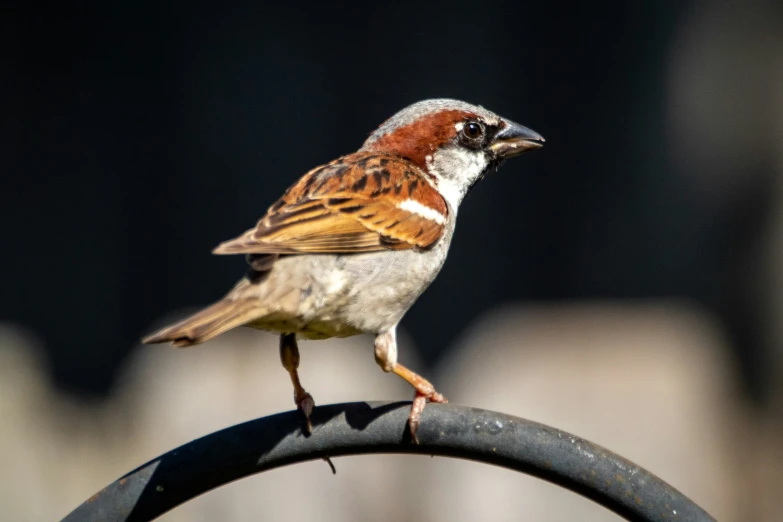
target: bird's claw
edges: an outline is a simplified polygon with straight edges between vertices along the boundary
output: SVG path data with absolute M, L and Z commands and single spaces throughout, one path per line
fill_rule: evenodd
M 411 411 L 409 416 L 408 425 L 411 437 L 413 443 L 418 445 L 419 441 L 417 435 L 418 428 L 421 420 L 421 415 L 427 401 L 438 403 L 447 403 L 448 401 L 443 395 L 433 390 L 429 396 L 423 393 L 416 391 L 411 408 Z
M 299 395 L 295 395 L 295 402 L 299 410 L 304 414 L 306 422 L 306 432 L 308 435 L 312 433 L 311 415 L 315 405 L 313 398 L 309 393 L 305 392 Z

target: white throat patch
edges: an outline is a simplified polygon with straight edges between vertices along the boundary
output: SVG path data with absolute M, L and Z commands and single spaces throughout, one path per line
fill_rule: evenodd
M 456 210 L 470 187 L 486 169 L 489 163 L 485 153 L 478 151 L 474 151 L 455 145 L 450 145 L 442 148 L 427 158 L 427 166 L 430 173 L 437 176 L 438 182 L 437 188 L 447 201 L 452 209 Z

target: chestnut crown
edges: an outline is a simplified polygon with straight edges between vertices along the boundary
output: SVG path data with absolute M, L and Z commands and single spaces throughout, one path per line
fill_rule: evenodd
M 543 146 L 544 138 L 534 131 L 500 116 L 482 107 L 451 99 L 432 99 L 418 102 L 403 109 L 390 118 L 371 134 L 364 144 L 362 150 L 391 153 L 407 159 L 422 169 L 438 188 L 453 208 L 457 207 L 466 193 L 490 168 L 499 166 L 504 160 Z

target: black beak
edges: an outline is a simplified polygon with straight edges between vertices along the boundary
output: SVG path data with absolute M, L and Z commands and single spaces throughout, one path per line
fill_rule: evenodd
M 516 156 L 528 151 L 542 147 L 545 141 L 543 137 L 534 131 L 521 125 L 515 123 L 508 120 L 503 120 L 504 125 L 496 135 L 489 147 L 495 154 L 497 158 L 504 159 Z

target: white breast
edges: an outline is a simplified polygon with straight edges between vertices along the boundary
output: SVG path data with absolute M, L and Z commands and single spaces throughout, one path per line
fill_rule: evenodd
M 439 150 L 427 158 L 428 171 L 439 178 L 437 188 L 447 201 L 450 207 L 456 211 L 470 186 L 478 179 L 488 166 L 489 162 L 487 156 L 483 152 L 470 150 L 460 146 L 454 145 Z

